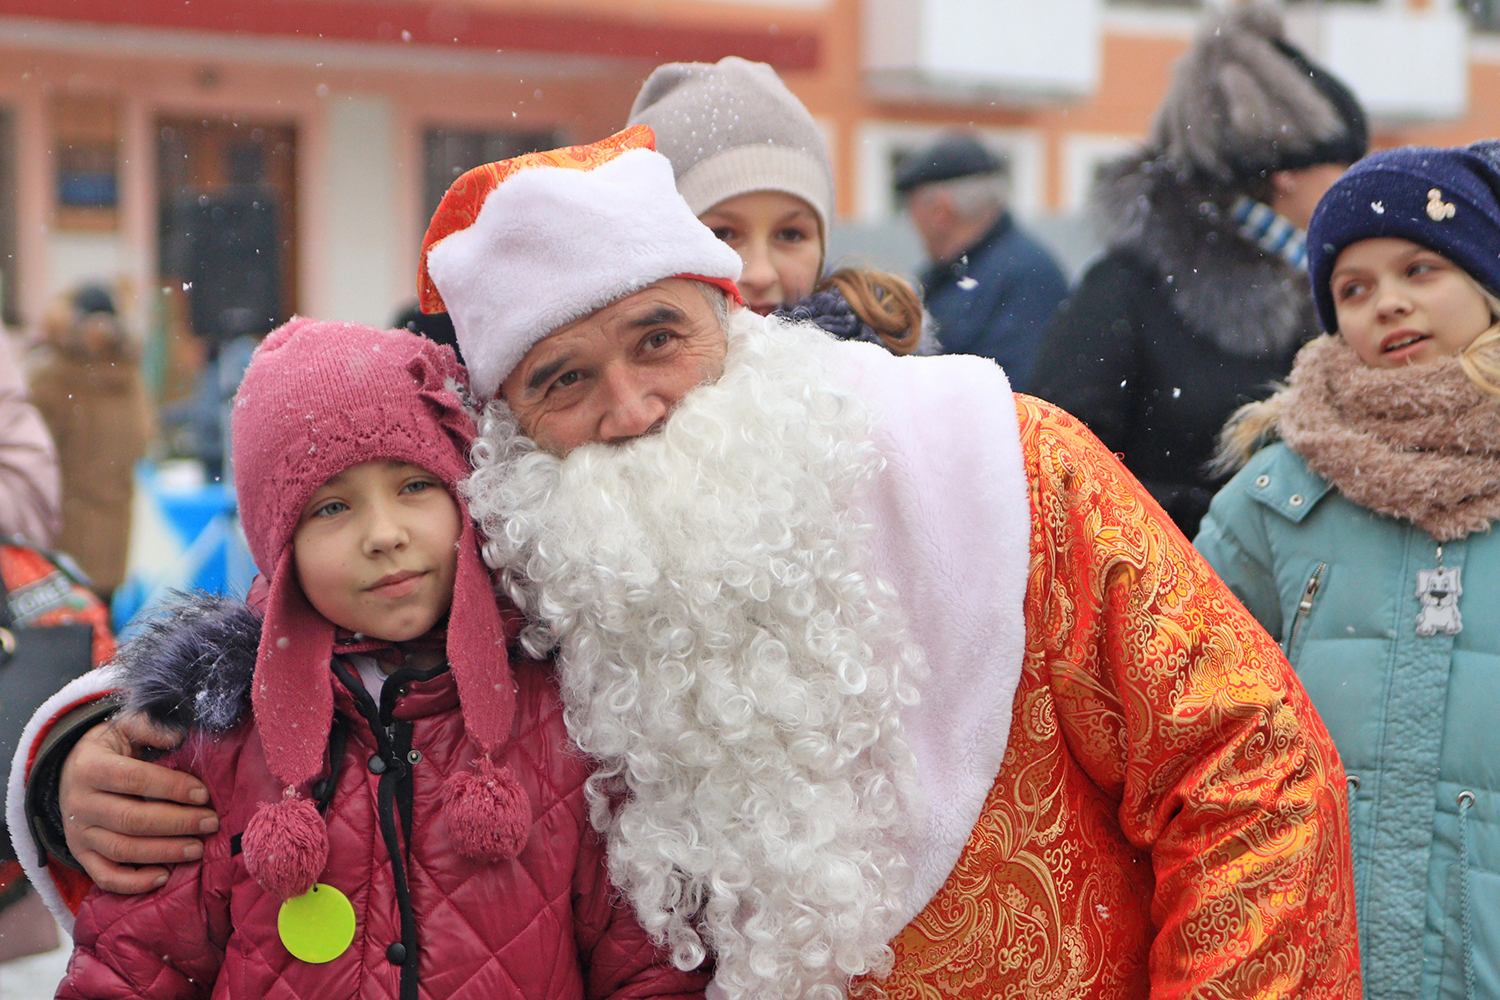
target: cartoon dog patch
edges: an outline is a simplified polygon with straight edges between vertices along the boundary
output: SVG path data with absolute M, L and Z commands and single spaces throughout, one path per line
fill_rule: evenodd
M 1462 620 L 1457 601 L 1463 591 L 1460 580 L 1461 568 L 1439 568 L 1418 571 L 1416 593 L 1422 604 L 1416 622 L 1416 634 L 1420 636 L 1432 636 L 1438 633 L 1457 634 L 1462 630 Z

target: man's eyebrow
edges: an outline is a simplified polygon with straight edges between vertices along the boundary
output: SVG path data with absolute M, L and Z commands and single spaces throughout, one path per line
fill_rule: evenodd
M 561 370 L 571 362 L 571 356 L 565 356 L 561 358 L 534 370 L 530 375 L 527 381 L 526 387 L 528 391 L 534 391 L 547 382 Z
M 627 321 L 626 326 L 630 329 L 639 329 L 663 324 L 678 323 L 686 322 L 686 314 L 672 306 L 663 304 L 657 306 L 646 313 L 634 319 Z

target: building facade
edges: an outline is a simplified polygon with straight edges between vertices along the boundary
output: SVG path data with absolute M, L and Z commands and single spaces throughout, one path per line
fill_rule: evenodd
M 889 181 L 896 159 L 948 127 L 978 128 L 1008 163 L 1014 209 L 1039 222 L 1079 211 L 1099 163 L 1138 142 L 1203 11 L 1199 4 L 1068 0 L 188 0 L 0 0 L 0 302 L 7 327 L 32 332 L 51 298 L 87 280 L 113 284 L 139 329 L 193 334 L 201 350 L 297 313 L 385 325 L 414 294 L 416 256 L 428 215 L 453 175 L 473 165 L 538 147 L 594 140 L 622 126 L 638 85 L 658 62 L 740 55 L 775 65 L 823 126 L 833 154 L 842 222 L 876 228 L 896 212 Z M 1453 143 L 1500 134 L 1500 43 L 1488 5 L 1462 11 L 1453 0 L 1351 0 L 1289 7 L 1294 37 L 1353 83 L 1375 113 L 1377 143 Z

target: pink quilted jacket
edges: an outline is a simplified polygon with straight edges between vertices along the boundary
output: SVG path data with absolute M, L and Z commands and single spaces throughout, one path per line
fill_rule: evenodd
M 276 932 L 278 902 L 248 876 L 237 844 L 254 807 L 278 796 L 254 722 L 244 721 L 219 738 L 195 733 L 173 759 L 205 781 L 222 818 L 220 832 L 208 839 L 202 862 L 179 865 L 161 890 L 131 897 L 92 892 L 77 916 L 74 953 L 59 998 L 187 998 L 417 1000 L 444 998 L 563 1000 L 582 998 L 702 997 L 708 974 L 679 972 L 656 950 L 607 880 L 601 843 L 588 825 L 582 786 L 591 769 L 567 738 L 548 663 L 511 659 L 517 687 L 515 736 L 504 757 L 531 799 L 534 817 L 529 843 L 515 860 L 491 865 L 467 861 L 450 849 L 441 812 L 440 788 L 449 772 L 468 766 L 476 750 L 464 734 L 452 674 L 399 672 L 388 682 L 383 713 L 342 663 L 343 680 L 333 678 L 338 720 L 329 753 L 338 763 L 336 782 L 313 786 L 313 795 L 333 793 L 326 812 L 332 853 L 321 879 L 346 893 L 357 915 L 351 948 L 327 964 L 305 964 L 287 953 Z M 395 865 L 386 845 L 391 837 L 399 843 Z

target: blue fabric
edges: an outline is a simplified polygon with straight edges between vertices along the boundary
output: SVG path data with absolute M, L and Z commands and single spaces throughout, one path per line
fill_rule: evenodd
M 923 275 L 925 305 L 935 321 L 944 353 L 976 355 L 993 359 L 1005 370 L 1013 388 L 1024 392 L 1035 364 L 1043 332 L 1068 291 L 1066 278 L 1056 261 L 1039 242 L 1016 226 L 1006 214 L 988 234 L 952 263 L 932 267 Z
M 1491 292 L 1500 292 L 1500 141 L 1488 140 L 1465 147 L 1449 148 L 1409 146 L 1375 153 L 1356 163 L 1321 197 L 1307 233 L 1309 271 L 1320 322 L 1326 332 L 1337 332 L 1337 318 L 1329 280 L 1339 253 L 1350 244 L 1369 238 L 1392 237 L 1405 239 L 1445 255 Z
M 1500 532 L 1479 533 L 1442 546 L 1442 564 L 1461 569 L 1463 631 L 1455 635 L 1417 636 L 1416 571 L 1437 567 L 1437 542 L 1419 527 L 1358 507 L 1306 467 L 1283 443 L 1261 450 L 1214 500 L 1194 543 L 1225 582 L 1284 649 L 1337 746 L 1350 781 L 1352 842 L 1366 999 L 1456 1000 L 1471 995 L 1500 997 L 1500 729 L 1493 720 L 1500 699 L 1500 563 Z
M 1241 195 L 1234 204 L 1231 215 L 1239 225 L 1241 235 L 1267 252 L 1279 256 L 1293 267 L 1303 272 L 1307 271 L 1306 233 L 1266 204 Z
M 879 332 L 864 322 L 854 310 L 838 286 L 834 285 L 821 291 L 817 291 L 796 303 L 785 305 L 775 311 L 775 315 L 792 322 L 810 322 L 837 339 L 862 341 L 890 349 Z M 941 352 L 927 316 L 923 316 L 916 346 L 910 353 L 920 356 L 929 356 Z

